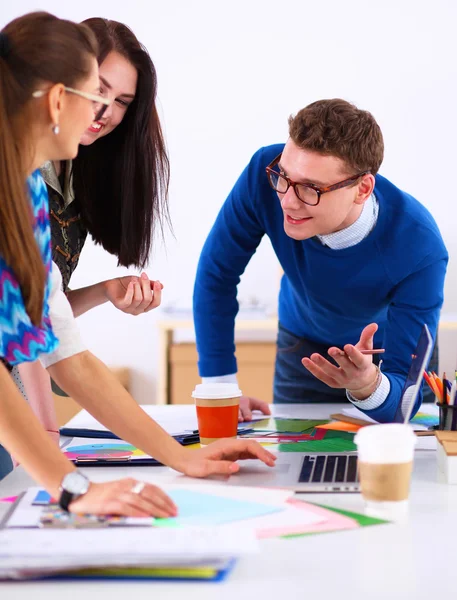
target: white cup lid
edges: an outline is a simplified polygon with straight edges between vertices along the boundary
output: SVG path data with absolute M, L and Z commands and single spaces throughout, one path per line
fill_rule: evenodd
M 241 391 L 236 383 L 204 383 L 197 385 L 192 393 L 192 398 L 209 399 L 216 399 L 233 398 L 243 396 Z
M 356 444 L 368 443 L 372 443 L 376 444 L 384 442 L 391 443 L 397 443 L 414 444 L 416 440 L 416 437 L 413 430 L 409 424 L 397 423 L 389 423 L 387 424 L 380 424 L 367 426 L 362 428 L 357 432 L 354 440 Z
M 369 462 L 382 464 L 408 462 L 413 460 L 414 453 L 414 449 L 417 439 L 410 425 L 397 423 L 373 425 L 364 427 L 357 432 L 355 436 L 354 441 L 357 446 L 359 460 L 363 462 Z

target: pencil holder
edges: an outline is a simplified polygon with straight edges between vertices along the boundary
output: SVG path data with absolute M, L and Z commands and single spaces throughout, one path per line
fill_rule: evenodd
M 457 405 L 449 405 L 446 403 L 438 403 L 439 411 L 439 421 L 438 430 L 450 430 L 454 431 L 457 430 Z

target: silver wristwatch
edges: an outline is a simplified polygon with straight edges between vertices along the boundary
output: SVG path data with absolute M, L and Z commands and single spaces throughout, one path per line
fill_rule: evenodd
M 60 491 L 59 506 L 64 510 L 68 512 L 70 503 L 86 493 L 89 489 L 90 485 L 90 481 L 87 477 L 77 470 L 75 470 L 64 476 L 60 486 Z

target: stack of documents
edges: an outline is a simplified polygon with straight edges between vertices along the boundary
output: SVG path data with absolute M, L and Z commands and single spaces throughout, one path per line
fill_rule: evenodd
M 196 569 L 203 568 L 217 570 L 224 568 L 233 558 L 257 552 L 258 543 L 251 529 L 235 532 L 215 527 L 158 528 L 138 527 L 125 528 L 81 529 L 29 529 L 7 528 L 0 531 L 0 579 L 19 579 L 40 577 L 87 568 L 123 567 L 175 569 Z
M 53 576 L 68 577 L 102 577 L 169 578 L 210 580 L 219 579 L 229 572 L 236 559 L 258 551 L 258 539 L 352 529 L 359 527 L 356 520 L 333 511 L 297 500 L 289 490 L 263 489 L 260 502 L 258 488 L 234 487 L 203 483 L 193 484 L 163 484 L 164 490 L 178 506 L 178 517 L 165 519 L 138 519 L 118 517 L 99 517 L 88 515 L 69 515 L 61 511 L 52 501 L 47 493 L 39 488 L 31 488 L 18 499 L 2 522 L 0 532 L 0 579 L 21 579 Z

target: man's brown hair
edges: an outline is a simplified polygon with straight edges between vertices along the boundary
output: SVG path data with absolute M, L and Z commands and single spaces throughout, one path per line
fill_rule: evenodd
M 300 110 L 295 116 L 289 118 L 289 134 L 292 140 L 298 147 L 325 155 L 331 155 L 341 159 L 347 164 L 350 171 L 358 172 L 369 171 L 375 176 L 378 171 L 383 159 L 384 148 L 383 137 L 379 126 L 371 113 L 359 109 L 354 105 L 342 99 L 330 99 L 317 101 Z

